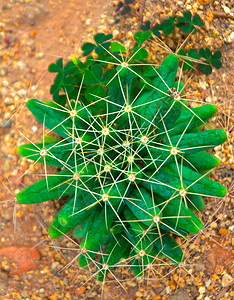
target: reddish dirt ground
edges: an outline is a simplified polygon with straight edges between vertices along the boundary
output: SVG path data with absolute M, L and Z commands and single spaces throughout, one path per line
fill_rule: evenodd
M 111 32 L 120 40 L 131 38 L 131 32 L 139 28 L 144 1 L 136 1 L 136 5 L 129 16 L 122 17 L 115 12 L 117 1 L 98 0 L 94 1 L 24 0 L 1 0 L 0 9 L 0 123 L 0 134 L 1 138 L 0 149 L 0 229 L 0 299 L 48 299 L 52 300 L 63 299 L 100 299 L 103 294 L 102 287 L 92 279 L 86 284 L 91 275 L 78 269 L 75 263 L 69 268 L 60 271 L 74 256 L 76 245 L 64 237 L 52 243 L 45 232 L 60 205 L 57 200 L 34 206 L 18 205 L 13 198 L 16 192 L 41 178 L 43 171 L 41 166 L 32 166 L 32 163 L 17 156 L 17 146 L 25 140 L 21 133 L 34 141 L 39 141 L 43 128 L 24 107 L 25 99 L 33 96 L 42 100 L 50 98 L 49 89 L 53 79 L 53 74 L 47 72 L 48 65 L 60 57 L 67 59 L 72 54 L 79 54 L 79 48 L 84 41 L 89 41 L 91 36 L 98 31 Z M 124 285 L 126 292 L 116 283 L 106 286 L 104 295 L 110 294 L 115 299 L 192 300 L 231 299 L 234 295 L 231 289 L 233 268 L 231 249 L 233 245 L 232 230 L 232 200 L 230 195 L 224 199 L 221 208 L 212 219 L 211 215 L 218 209 L 218 199 L 210 199 L 202 217 L 204 223 L 209 222 L 209 227 L 193 246 L 193 253 L 184 266 L 176 271 L 173 276 L 168 276 L 162 281 L 140 283 L 129 280 Z M 213 73 L 208 78 L 196 77 L 193 87 L 207 103 L 214 100 L 220 109 L 220 115 L 215 121 L 219 126 L 231 128 L 230 114 L 230 101 L 232 93 L 232 48 L 230 38 L 230 28 L 234 19 L 227 17 L 208 19 L 210 10 L 223 11 L 223 7 L 231 8 L 230 1 L 197 1 L 160 1 L 146 1 L 145 16 L 152 19 L 187 9 L 193 9 L 197 3 L 198 11 L 206 21 L 206 28 L 210 35 L 214 32 L 220 37 L 216 40 L 207 40 L 216 49 L 221 48 L 223 55 L 223 68 Z M 214 179 L 219 180 L 231 190 L 233 166 L 229 161 L 231 153 L 227 143 L 223 148 L 217 149 L 217 153 L 222 159 L 221 167 L 213 174 Z M 233 143 L 231 130 L 229 143 Z M 74 249 L 70 251 L 61 249 L 64 247 Z M 47 173 L 55 172 L 52 166 Z M 125 270 L 122 277 L 126 278 L 128 274 Z M 31 247 L 33 255 L 28 255 Z M 21 177 L 27 169 L 28 173 Z M 221 2 L 216 5 L 212 2 Z M 10 123 L 5 122 L 10 118 Z

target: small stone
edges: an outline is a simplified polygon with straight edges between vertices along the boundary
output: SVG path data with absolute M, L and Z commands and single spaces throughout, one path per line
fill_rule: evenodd
M 10 207 L 6 209 L 4 213 L 4 218 L 7 222 L 8 221 L 12 220 L 13 216 L 13 212 L 11 207 Z
M 24 298 L 28 298 L 30 296 L 28 291 L 26 290 L 21 292 L 21 296 Z
M 6 74 L 6 70 L 4 69 L 0 69 L 0 74 L 1 76 L 5 76 Z
M 51 266 L 52 269 L 56 269 L 59 264 L 59 262 L 53 262 Z
M 2 128 L 5 128 L 10 127 L 11 123 L 11 121 L 9 120 L 4 120 L 1 125 Z
M 87 24 L 85 25 L 90 25 L 91 21 L 91 19 L 87 19 L 85 23 Z
M 208 287 L 210 286 L 211 282 L 211 280 L 207 280 L 209 281 L 205 281 L 205 286 Z
M 225 228 L 221 228 L 219 231 L 219 234 L 222 235 L 227 235 L 228 233 L 228 232 Z
M 136 283 L 132 281 L 128 281 L 125 283 L 129 286 L 134 287 L 136 286 Z
M 53 300 L 57 300 L 58 298 L 59 297 L 55 294 L 52 295 L 48 297 L 50 298 L 48 299 Z
M 171 287 L 169 286 L 167 286 L 165 290 L 167 294 L 169 294 L 171 290 Z
M 205 292 L 205 287 L 200 287 L 199 289 L 199 293 L 202 294 L 206 293 Z
M 230 285 L 233 281 L 232 276 L 231 276 L 228 274 L 224 274 L 222 278 L 222 286 L 225 287 Z
M 191 299 L 189 294 L 187 290 L 185 289 L 181 288 L 177 290 L 173 295 L 168 298 L 168 300 L 189 300 Z
M 32 129 L 32 130 L 34 133 L 37 132 L 38 129 L 37 126 L 33 126 Z
M 225 13 L 228 14 L 232 13 L 231 12 L 229 7 L 222 5 L 223 8 Z
M 113 33 L 113 38 L 117 38 L 119 34 L 119 30 L 115 29 L 114 31 L 113 29 L 112 35 Z
M 6 272 L 0 270 L 0 290 L 6 290 L 8 283 L 9 280 L 8 275 Z
M 143 294 L 141 292 L 137 291 L 136 294 L 137 297 L 143 297 Z
M 22 89 L 22 82 L 18 81 L 14 83 L 14 89 L 18 90 Z
M 209 95 L 205 100 L 206 102 L 211 103 L 212 101 L 211 97 Z

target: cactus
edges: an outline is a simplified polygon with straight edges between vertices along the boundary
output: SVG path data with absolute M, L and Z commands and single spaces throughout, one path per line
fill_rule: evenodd
M 130 265 L 136 277 L 143 276 L 146 271 L 158 266 L 164 256 L 177 266 L 183 259 L 183 253 L 174 238 L 178 236 L 185 240 L 189 233 L 197 234 L 204 226 L 195 213 L 204 209 L 203 196 L 222 197 L 227 193 L 225 187 L 207 177 L 211 169 L 219 165 L 219 159 L 206 151 L 226 141 L 226 133 L 223 129 L 204 130 L 204 125 L 216 112 L 215 105 L 206 105 L 194 107 L 189 106 L 189 99 L 183 96 L 184 84 L 176 79 L 179 63 L 177 55 L 169 54 L 157 69 L 153 63 L 148 62 L 148 51 L 136 45 L 128 51 L 124 46 L 115 41 L 109 42 L 110 36 L 100 34 L 95 36 L 95 44 L 88 43 L 83 45 L 84 56 L 96 51 L 95 57 L 89 55 L 85 61 L 74 59 L 63 66 L 63 60 L 59 59 L 55 64 L 50 65 L 49 70 L 58 73 L 51 88 L 54 100 L 42 102 L 31 98 L 26 105 L 39 122 L 50 130 L 43 133 L 42 141 L 36 144 L 32 143 L 19 146 L 18 153 L 36 162 L 45 163 L 45 178 L 27 187 L 17 194 L 17 202 L 23 204 L 34 204 L 69 195 L 67 202 L 54 218 L 48 230 L 50 236 L 54 239 L 73 230 L 74 238 L 81 239 L 78 265 L 84 268 L 93 261 L 97 269 L 96 276 L 98 280 L 103 281 L 114 266 Z M 46 170 L 47 164 L 60 168 L 59 173 L 48 176 Z M 57 137 L 49 135 L 52 131 L 56 133 Z

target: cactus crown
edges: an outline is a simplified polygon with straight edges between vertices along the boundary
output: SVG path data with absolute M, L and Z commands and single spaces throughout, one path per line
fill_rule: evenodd
M 82 238 L 78 263 L 83 268 L 95 259 L 98 280 L 103 280 L 112 268 L 123 265 L 123 259 L 126 265 L 131 265 L 135 276 L 143 276 L 146 271 L 157 267 L 157 263 L 165 256 L 175 264 L 179 264 L 183 259 L 183 254 L 173 237 L 178 236 L 185 239 L 189 233 L 198 233 L 203 226 L 195 212 L 204 209 L 204 202 L 202 196 L 223 197 L 227 191 L 224 187 L 206 176 L 210 170 L 219 164 L 218 158 L 204 151 L 225 142 L 226 133 L 220 129 L 202 131 L 204 123 L 216 113 L 215 105 L 206 105 L 193 108 L 187 104 L 190 100 L 183 96 L 183 85 L 180 79 L 176 80 L 179 63 L 178 58 L 175 54 L 168 55 L 157 69 L 154 64 L 147 61 L 148 52 L 138 45 L 127 51 L 124 46 L 116 42 L 109 42 L 111 36 L 99 35 L 95 36 L 96 45 L 90 44 L 83 47 L 86 55 L 95 50 L 97 59 L 89 55 L 84 63 L 77 59 L 69 62 L 64 66 L 61 58 L 49 67 L 49 71 L 58 73 L 51 88 L 55 102 L 30 99 L 27 103 L 27 107 L 33 114 L 49 131 L 43 135 L 41 143 L 21 145 L 18 149 L 19 154 L 38 162 L 59 167 L 61 171 L 54 175 L 48 176 L 26 188 L 17 194 L 17 202 L 26 204 L 37 203 L 69 195 L 69 199 L 50 225 L 48 232 L 53 239 L 73 230 L 74 238 Z M 52 131 L 58 134 L 58 139 L 49 135 Z

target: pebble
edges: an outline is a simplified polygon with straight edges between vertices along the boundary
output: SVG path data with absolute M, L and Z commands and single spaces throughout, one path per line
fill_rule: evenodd
M 136 283 L 132 281 L 128 281 L 125 283 L 129 286 L 134 287 L 136 286 Z
M 21 292 L 21 296 L 24 298 L 26 298 L 30 296 L 28 291 L 26 290 Z
M 200 287 L 199 289 L 199 293 L 202 294 L 206 293 L 205 292 L 205 287 Z
M 16 81 L 18 82 L 15 82 L 13 86 L 14 86 L 14 89 L 19 90 L 23 88 L 22 83 L 21 81 Z
M 167 294 L 169 294 L 171 290 L 171 287 L 169 286 L 167 286 L 165 290 Z
M 1 125 L 2 128 L 6 128 L 11 126 L 11 121 L 9 120 L 4 120 Z
M 227 39 L 228 44 L 229 43 L 233 43 L 234 41 L 234 32 L 232 32 Z
M 7 221 L 12 220 L 13 216 L 13 214 L 12 207 L 8 207 L 4 212 L 4 219 Z
M 112 31 L 113 37 L 114 39 L 118 37 L 119 33 L 119 30 L 115 30 L 117 29 L 113 30 L 113 33 Z
M 52 269 L 56 269 L 58 267 L 59 263 L 60 262 L 53 262 L 51 266 Z
M 87 24 L 85 25 L 90 25 L 91 21 L 91 19 L 87 19 L 85 23 Z
M 34 133 L 37 132 L 38 128 L 37 126 L 32 126 L 32 130 Z
M 8 274 L 5 272 L 0 270 L 0 290 L 5 290 L 7 287 L 9 279 Z
M 221 282 L 223 287 L 225 287 L 229 285 L 230 285 L 233 280 L 232 276 L 228 274 L 224 274 L 222 278 L 222 282 Z
M 208 287 L 210 286 L 211 282 L 211 280 L 207 280 L 209 281 L 205 281 L 205 286 Z

